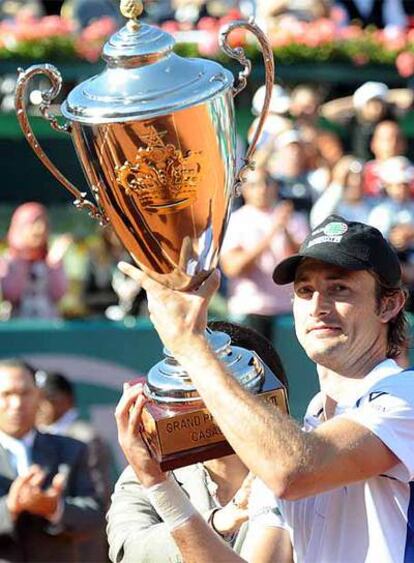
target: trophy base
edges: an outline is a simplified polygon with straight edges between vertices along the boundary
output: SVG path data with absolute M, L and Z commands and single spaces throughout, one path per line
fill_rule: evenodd
M 234 453 L 232 448 L 225 438 L 212 416 L 201 401 L 188 405 L 158 403 L 151 400 L 145 404 L 143 411 L 143 437 L 152 455 L 159 463 L 163 471 L 170 470 L 215 458 L 219 458 Z M 288 412 L 288 406 L 285 388 L 270 370 L 266 370 L 261 392 L 257 393 L 258 397 L 286 413 Z

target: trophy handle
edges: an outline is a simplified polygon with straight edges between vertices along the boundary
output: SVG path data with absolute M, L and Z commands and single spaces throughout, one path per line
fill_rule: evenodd
M 230 57 L 237 60 L 244 68 L 239 74 L 238 78 L 238 82 L 233 89 L 233 95 L 235 96 L 243 90 L 247 83 L 247 79 L 250 74 L 252 66 L 251 62 L 246 56 L 243 47 L 232 48 L 228 43 L 228 35 L 235 29 L 240 28 L 244 28 L 253 33 L 260 44 L 263 56 L 265 68 L 265 98 L 259 121 L 252 139 L 245 156 L 243 160 L 244 164 L 237 173 L 235 180 L 234 189 L 235 195 L 240 195 L 240 189 L 244 181 L 243 174 L 250 169 L 254 169 L 254 163 L 251 159 L 262 131 L 269 107 L 271 98 L 274 81 L 274 61 L 272 49 L 266 36 L 251 18 L 249 21 L 238 20 L 225 25 L 220 31 L 219 40 L 219 44 L 222 50 Z
M 42 101 L 39 107 L 41 114 L 50 124 L 52 128 L 60 132 L 71 133 L 71 124 L 67 123 L 60 125 L 55 115 L 49 111 L 50 104 L 60 92 L 62 84 L 62 78 L 60 73 L 53 65 L 47 64 L 42 65 L 32 65 L 26 70 L 18 69 L 19 74 L 15 92 L 15 106 L 18 120 L 21 128 L 30 146 L 37 156 L 45 166 L 53 175 L 75 198 L 74 204 L 77 208 L 86 209 L 91 217 L 99 220 L 100 224 L 105 224 L 107 220 L 98 208 L 98 207 L 86 198 L 86 192 L 80 192 L 56 167 L 47 156 L 41 147 L 34 134 L 29 121 L 26 108 L 26 93 L 28 84 L 33 77 L 40 74 L 47 76 L 51 83 L 51 87 L 47 90 L 41 92 Z

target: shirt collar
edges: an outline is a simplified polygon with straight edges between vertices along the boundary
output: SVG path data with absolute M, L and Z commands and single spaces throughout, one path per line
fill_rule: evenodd
M 347 409 L 354 407 L 357 402 L 373 385 L 386 377 L 400 373 L 404 370 L 392 359 L 385 359 L 376 366 L 362 379 L 358 380 L 354 390 L 347 393 L 338 403 L 335 410 L 335 415 L 341 414 Z M 305 423 L 305 427 L 314 428 L 320 424 L 320 415 L 323 410 L 323 393 L 319 392 L 311 401 L 308 407 Z
M 341 410 L 347 407 L 352 407 L 361 397 L 367 393 L 370 388 L 378 382 L 387 377 L 400 373 L 403 369 L 392 359 L 387 358 L 374 367 L 362 380 L 359 380 L 355 390 L 348 393 L 337 405 L 337 413 L 338 415 L 338 410 L 343 411 Z
M 72 408 L 67 411 L 56 421 L 52 424 L 44 427 L 44 430 L 52 434 L 59 434 L 64 433 L 69 426 L 78 418 L 78 411 L 76 408 Z
M 3 447 L 12 452 L 15 452 L 23 447 L 26 449 L 32 448 L 35 439 L 36 433 L 35 429 L 31 429 L 26 435 L 19 439 L 13 437 L 1 431 L 0 432 L 0 443 Z

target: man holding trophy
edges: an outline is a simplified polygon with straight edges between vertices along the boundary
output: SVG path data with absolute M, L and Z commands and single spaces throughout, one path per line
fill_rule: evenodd
M 221 48 L 244 66 L 236 86 L 232 74 L 214 61 L 181 58 L 173 52 L 174 40 L 169 34 L 137 21 L 143 6 L 138 0 L 122 0 L 120 9 L 129 22 L 104 45 L 105 71 L 75 87 L 60 108 L 67 121 L 62 126 L 49 109 L 63 81 L 56 67 L 38 64 L 20 72 L 15 97 L 17 116 L 29 144 L 50 172 L 75 196 L 75 206 L 86 209 L 103 224 L 109 222 L 141 270 L 124 264 L 121 270 L 136 279 L 147 290 L 151 318 L 165 346 L 166 359 L 152 368 L 144 385 L 127 385 L 116 412 L 121 445 L 132 467 L 173 536 L 185 561 L 241 561 L 197 514 L 187 498 L 164 471 L 235 452 L 257 478 L 256 513 L 252 513 L 252 529 L 257 523 L 267 540 L 250 547 L 248 558 L 263 562 L 280 548 L 289 559 L 291 543 L 297 561 L 343 562 L 384 561 L 414 561 L 413 512 L 410 495 L 414 464 L 410 441 L 414 428 L 414 388 L 411 374 L 402 374 L 393 360 L 404 340 L 403 297 L 399 261 L 377 230 L 331 216 L 306 239 L 297 256 L 285 260 L 274 270 L 275 283 L 294 283 L 294 311 L 297 335 L 307 354 L 317 363 L 322 390 L 309 407 L 303 431 L 287 414 L 286 392 L 277 377 L 256 353 L 233 346 L 224 333 L 205 330 L 208 302 L 218 286 L 217 263 L 231 207 L 232 196 L 237 192 L 264 124 L 274 80 L 273 54 L 267 39 L 252 21 L 228 24 L 220 36 Z M 243 50 L 230 48 L 227 36 L 238 26 L 254 33 L 262 48 L 266 73 L 266 95 L 261 116 L 241 170 L 236 170 L 236 142 L 233 98 L 244 88 L 251 66 Z M 42 93 L 41 113 L 54 129 L 70 133 L 95 203 L 68 181 L 43 152 L 31 128 L 25 107 L 30 79 L 39 74 L 48 76 L 52 88 Z
M 227 439 L 243 462 L 259 478 L 251 498 L 251 537 L 246 555 L 248 561 L 291 561 L 290 542 L 297 562 L 343 563 L 380 560 L 392 563 L 411 561 L 414 553 L 414 538 L 411 531 L 414 460 L 411 441 L 414 429 L 414 375 L 412 371 L 403 371 L 395 361 L 406 338 L 403 308 L 405 301 L 398 258 L 377 229 L 331 215 L 306 238 L 298 254 L 286 259 L 276 266 L 273 279 L 280 284 L 294 282 L 294 313 L 297 337 L 308 355 L 317 365 L 321 390 L 310 403 L 302 430 L 287 414 L 264 403 L 240 385 L 212 351 L 204 334 L 208 302 L 218 286 L 218 274 L 214 274 L 192 293 L 183 293 L 164 287 L 131 265 L 120 264 L 122 271 L 143 283 L 148 295 L 151 318 L 163 342 L 186 370 Z M 139 431 L 142 410 L 147 400 L 140 385 L 126 387 L 116 412 L 120 444 L 156 510 L 167 524 L 186 562 L 237 561 L 245 560 L 230 550 L 199 516 L 180 489 L 149 455 Z

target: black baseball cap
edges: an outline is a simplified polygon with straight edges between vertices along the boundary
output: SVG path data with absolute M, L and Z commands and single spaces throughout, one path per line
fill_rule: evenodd
M 273 273 L 273 279 L 276 284 L 283 285 L 294 281 L 297 267 L 304 258 L 312 258 L 350 270 L 369 270 L 375 272 L 388 284 L 392 287 L 398 286 L 401 281 L 401 267 L 397 255 L 378 229 L 360 222 L 348 221 L 337 215 L 330 215 L 308 235 L 301 246 L 298 253 L 289 257 L 278 264 Z

